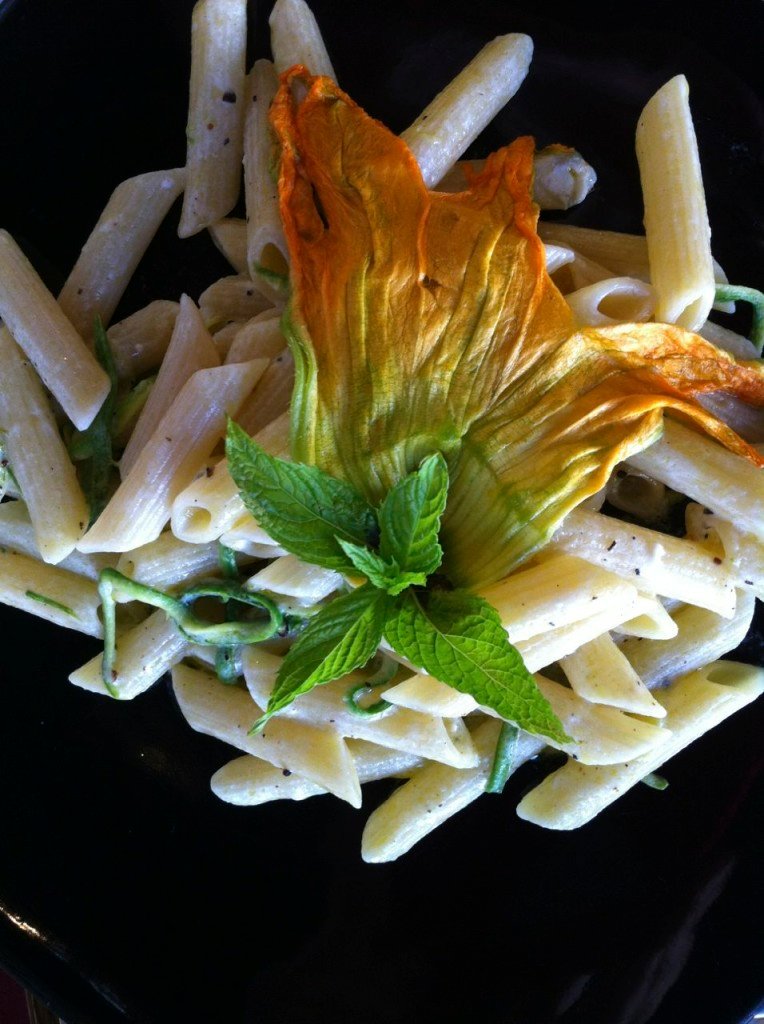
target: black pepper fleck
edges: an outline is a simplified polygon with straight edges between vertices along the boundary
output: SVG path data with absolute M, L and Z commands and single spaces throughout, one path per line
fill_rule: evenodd
M 610 551 L 614 550 L 613 549 L 616 545 L 617 541 L 613 540 L 606 550 Z
M 288 768 L 284 768 L 282 771 L 282 776 L 287 777 L 291 776 L 292 772 Z
M 641 574 L 641 572 L 639 568 L 636 568 L 634 569 L 635 575 L 640 576 Z
M 233 91 L 226 91 L 222 97 L 223 102 L 230 103 L 236 103 L 236 93 Z
M 722 563 L 722 559 L 720 557 L 716 556 L 713 558 L 714 564 L 719 565 L 723 564 Z

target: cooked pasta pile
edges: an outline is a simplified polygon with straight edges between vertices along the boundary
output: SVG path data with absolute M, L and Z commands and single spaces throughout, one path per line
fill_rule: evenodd
M 759 443 L 764 437 L 764 379 L 756 345 L 708 320 L 712 307 L 728 310 L 737 294 L 714 259 L 685 78 L 674 78 L 648 101 L 635 131 L 644 194 L 646 237 L 541 221 L 545 267 L 578 330 L 665 323 L 701 335 L 695 343 L 717 363 L 691 418 L 679 384 L 668 388 L 648 442 L 627 448 L 595 493 L 578 502 L 504 575 L 479 580 L 473 591 L 492 606 L 567 737 L 564 741 L 509 727 L 492 707 L 432 676 L 384 640 L 371 661 L 302 694 L 255 732 L 251 726 L 265 714 L 290 645 L 305 623 L 360 581 L 345 573 L 296 558 L 256 521 L 230 471 L 223 444 L 229 416 L 270 455 L 288 461 L 296 361 L 307 357 L 283 326 L 294 257 L 273 172 L 274 139 L 268 115 L 276 98 L 296 105 L 335 74 L 315 20 L 303 0 L 277 0 L 271 18 L 273 61 L 259 59 L 247 74 L 245 0 L 202 0 L 194 10 L 186 168 L 144 173 L 117 186 L 58 298 L 51 295 L 10 235 L 0 231 L 0 358 L 4 367 L 0 412 L 4 496 L 0 509 L 0 601 L 98 638 L 115 622 L 116 646 L 71 673 L 74 685 L 131 700 L 170 672 L 179 707 L 193 729 L 219 737 L 238 752 L 212 776 L 213 792 L 240 806 L 331 793 L 359 808 L 364 782 L 395 777 L 402 782 L 367 820 L 361 853 L 368 862 L 393 860 L 486 790 L 497 791 L 510 773 L 551 745 L 568 757 L 517 805 L 519 817 L 556 830 L 584 824 L 682 748 L 762 693 L 764 670 L 721 659 L 744 639 L 764 588 L 764 476 Z M 520 87 L 531 66 L 533 43 L 516 33 L 492 40 L 402 135 L 428 189 L 457 195 L 489 179 L 492 163 L 460 161 L 465 150 Z M 180 236 L 207 230 L 233 270 L 197 297 L 153 301 L 104 331 L 142 254 L 181 193 Z M 540 209 L 567 209 L 587 198 L 597 174 L 575 150 L 554 145 L 533 156 L 533 197 Z M 240 611 L 247 601 L 280 625 L 261 642 L 211 642 L 235 626 L 256 631 L 259 620 Z M 225 616 L 203 625 L 194 602 L 217 598 L 226 604 Z M 229 216 L 238 199 L 243 158 L 246 219 Z M 670 517 L 684 517 L 684 530 L 666 532 Z M 297 64 L 305 70 L 280 84 L 279 76 Z

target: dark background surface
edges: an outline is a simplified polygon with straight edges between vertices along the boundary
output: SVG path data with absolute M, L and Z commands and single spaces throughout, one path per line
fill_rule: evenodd
M 764 784 L 761 705 L 726 723 L 664 769 L 671 787 L 661 794 L 641 786 L 584 829 L 567 835 L 545 832 L 516 819 L 513 805 L 539 769 L 527 765 L 500 798 L 483 798 L 393 865 L 365 866 L 358 855 L 364 815 L 328 799 L 246 810 L 221 804 L 209 791 L 209 775 L 230 756 L 226 747 L 187 728 L 164 683 L 125 706 L 73 689 L 65 679 L 98 645 L 0 608 L 4 640 L 0 695 L 0 959 L 72 1024 L 208 1022 L 405 1024 L 429 1020 L 561 1024 L 740 1024 L 764 997 L 761 863 Z M 764 129 L 760 99 L 764 6 L 757 0 L 709 5 L 642 3 L 639 9 L 592 4 L 533 5 L 472 0 L 457 17 L 439 2 L 315 2 L 340 83 L 371 112 L 399 131 L 484 42 L 502 31 L 528 31 L 537 43 L 531 77 L 475 150 L 484 152 L 521 132 L 575 145 L 599 171 L 599 186 L 571 221 L 637 231 L 642 217 L 632 133 L 640 108 L 658 86 L 680 70 L 689 76 L 717 257 L 735 283 L 764 284 Z M 131 174 L 183 164 L 190 1 L 18 0 L 0 7 L 0 225 L 15 235 L 54 289 L 62 282 L 114 185 Z M 204 237 L 180 243 L 173 235 L 175 213 L 147 255 L 122 306 L 125 313 L 153 298 L 197 292 L 226 269 Z M 254 56 L 265 53 L 268 5 L 251 6 Z M 367 811 L 381 801 L 387 787 L 379 783 L 366 792 Z M 762 661 L 761 635 L 747 643 L 746 659 Z

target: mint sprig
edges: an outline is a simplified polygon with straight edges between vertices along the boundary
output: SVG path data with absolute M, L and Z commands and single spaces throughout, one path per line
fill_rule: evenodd
M 340 545 L 357 571 L 366 577 L 374 586 L 384 590 L 392 596 L 396 596 L 409 586 L 417 584 L 422 585 L 426 583 L 426 574 L 421 572 L 417 573 L 403 572 L 395 559 L 387 561 L 371 549 L 340 540 Z
M 304 561 L 339 571 L 352 571 L 352 565 L 339 544 L 338 538 L 363 546 L 376 538 L 377 523 L 374 511 L 350 485 L 326 474 L 318 468 L 271 457 L 236 424 L 229 422 L 226 446 L 229 471 L 249 512 L 277 543 Z
M 380 553 L 383 559 L 396 561 L 402 571 L 427 577 L 436 571 L 442 562 L 443 552 L 438 540 L 441 518 L 445 509 L 449 482 L 448 469 L 442 454 L 436 453 L 423 461 L 417 471 L 410 474 L 391 489 L 380 508 Z
M 391 599 L 387 593 L 368 583 L 356 590 L 336 598 L 313 618 L 283 660 L 265 713 L 255 724 L 251 732 L 260 731 L 274 714 L 286 707 L 298 696 L 320 685 L 339 678 L 364 665 L 374 656 L 381 641 Z
M 559 742 L 569 740 L 548 702 L 539 691 L 520 654 L 510 643 L 497 611 L 482 598 L 465 590 L 437 591 L 426 593 L 407 592 L 389 616 L 385 628 L 385 636 L 393 648 L 418 667 L 461 692 L 471 695 L 480 704 L 490 708 L 527 731 L 547 736 Z
M 316 468 L 271 457 L 236 425 L 230 422 L 226 447 L 229 469 L 246 507 L 275 541 L 302 560 L 354 576 L 361 575 L 366 581 L 357 589 L 335 599 L 317 612 L 284 658 L 264 714 L 251 730 L 260 731 L 271 717 L 301 695 L 369 663 L 383 638 L 410 662 L 526 730 L 563 742 L 570 739 L 511 643 L 495 609 L 483 599 L 465 590 L 427 589 L 428 579 L 439 569 L 444 555 L 438 538 L 448 492 L 448 466 L 440 453 L 426 457 L 418 468 L 392 488 L 377 512 L 348 484 Z

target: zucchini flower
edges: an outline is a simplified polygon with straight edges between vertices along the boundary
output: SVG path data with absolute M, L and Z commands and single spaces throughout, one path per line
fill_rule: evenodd
M 291 259 L 291 298 L 283 320 L 296 363 L 291 436 L 293 457 L 347 480 L 374 505 L 430 453 L 442 452 L 452 481 L 441 533 L 445 571 L 455 585 L 475 587 L 503 577 L 545 543 L 568 512 L 603 487 L 615 465 L 659 439 L 666 411 L 762 466 L 764 458 L 698 403 L 697 395 L 723 390 L 755 404 L 764 404 L 764 374 L 759 362 L 738 362 L 702 338 L 674 326 L 654 322 L 582 329 L 546 271 L 543 245 L 536 232 L 538 210 L 532 200 L 534 140 L 525 136 L 493 154 L 463 192 L 448 194 L 428 191 L 411 152 L 399 138 L 361 110 L 332 80 L 295 67 L 285 74 L 270 115 L 280 146 L 280 208 Z

